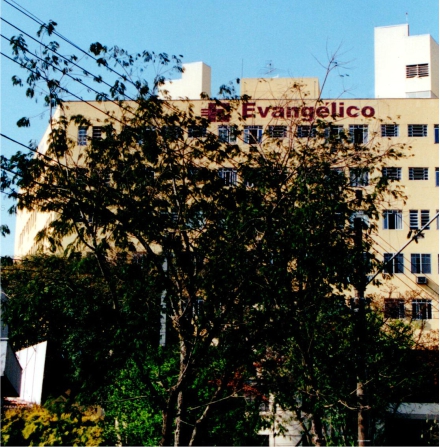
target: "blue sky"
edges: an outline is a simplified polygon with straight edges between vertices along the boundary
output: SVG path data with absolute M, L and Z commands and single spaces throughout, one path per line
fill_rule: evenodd
M 438 42 L 438 0 L 291 0 L 123 0 L 68 1 L 64 0 L 21 0 L 17 3 L 44 21 L 53 20 L 58 23 L 57 31 L 86 50 L 92 42 L 98 41 L 110 47 L 116 45 L 132 52 L 147 50 L 172 54 L 182 54 L 184 62 L 203 61 L 212 67 L 212 94 L 216 93 L 220 85 L 240 77 L 263 77 L 269 62 L 277 70 L 273 73 L 283 77 L 323 77 L 325 73 L 320 64 L 326 64 L 329 54 L 340 48 L 340 62 L 347 62 L 346 68 L 333 74 L 323 95 L 327 97 L 343 96 L 357 98 L 374 96 L 373 35 L 374 27 L 410 23 L 410 35 L 431 34 Z M 22 88 L 12 87 L 10 79 L 13 74 L 22 74 L 18 66 L 1 57 L 1 132 L 24 143 L 34 140 L 39 141 L 47 124 L 47 117 L 42 104 L 26 99 Z M 38 25 L 1 0 L 1 17 L 35 37 Z M 1 254 L 13 256 L 13 231 L 11 235 L 1 240 Z M 1 201 L 2 221 L 13 230 L 15 218 L 7 215 L 8 201 Z M 17 151 L 20 147 L 1 139 L 1 152 L 7 156 Z M 14 123 L 23 116 L 33 116 L 29 129 L 18 129 Z M 3 22 L 2 34 L 8 37 L 19 33 Z M 72 54 L 76 51 L 64 42 L 61 48 L 61 54 Z M 7 41 L 1 40 L 2 53 L 10 54 Z M 91 99 L 92 95 L 82 91 L 83 97 Z M 80 63 L 87 64 L 88 60 L 82 59 Z M 110 76 L 102 71 L 105 78 Z

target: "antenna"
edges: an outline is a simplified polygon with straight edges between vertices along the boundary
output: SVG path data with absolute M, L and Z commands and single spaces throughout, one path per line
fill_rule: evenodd
M 261 69 L 258 71 L 261 73 L 268 75 L 279 71 L 273 64 L 271 60 L 268 61 L 267 60 L 265 66 Z

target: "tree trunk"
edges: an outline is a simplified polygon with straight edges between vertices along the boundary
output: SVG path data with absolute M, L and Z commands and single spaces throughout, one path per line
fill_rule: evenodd
M 172 432 L 173 418 L 174 412 L 173 410 L 175 406 L 174 403 L 174 396 L 175 392 L 173 389 L 171 392 L 165 408 L 162 412 L 162 437 L 159 443 L 160 446 L 171 446 Z
M 187 348 L 184 340 L 181 337 L 180 344 L 180 371 L 178 383 L 179 384 L 177 392 L 176 407 L 177 415 L 175 423 L 175 428 L 174 445 L 177 446 L 182 445 L 183 437 L 182 428 L 182 416 L 186 413 L 185 409 L 186 401 L 185 403 L 184 392 L 182 386 L 185 379 L 188 375 L 188 357 L 187 359 L 188 353 Z
M 174 443 L 175 447 L 182 445 L 182 419 L 181 419 L 183 408 L 184 397 L 183 396 L 183 391 L 180 391 L 177 398 L 177 415 L 175 425 L 176 426 L 175 433 L 175 438 Z
M 196 422 L 192 431 L 191 437 L 188 446 L 194 446 L 200 426 L 205 422 L 212 405 L 215 401 L 220 395 L 224 388 L 227 382 L 226 377 L 223 377 L 221 383 L 218 387 L 211 399 L 211 401 L 205 408 L 200 418 Z
M 322 420 L 320 415 L 315 414 L 312 419 L 312 431 L 314 435 L 313 438 L 314 445 L 319 446 L 325 446 L 326 442 L 323 431 L 323 427 Z

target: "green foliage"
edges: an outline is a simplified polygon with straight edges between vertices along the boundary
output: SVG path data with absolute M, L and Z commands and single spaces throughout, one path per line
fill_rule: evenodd
M 10 234 L 10 231 L 7 225 L 0 225 L 0 232 L 3 237 L 7 236 L 6 235 Z
M 314 312 L 301 313 L 301 318 L 293 317 L 292 325 L 301 328 L 292 331 L 291 337 L 271 344 L 271 349 L 262 363 L 261 371 L 273 392 L 276 405 L 302 416 L 301 422 L 306 441 L 312 444 L 313 432 L 311 422 L 314 416 L 319 415 L 324 427 L 325 441 L 327 445 L 355 445 L 357 441 L 357 418 L 356 381 L 359 350 L 359 345 L 353 342 L 357 336 L 357 315 L 340 300 L 321 302 L 316 301 L 308 307 Z M 410 326 L 399 321 L 385 324 L 382 316 L 370 310 L 367 314 L 366 335 L 365 340 L 366 350 L 365 354 L 371 420 L 375 423 L 384 420 L 387 416 L 390 402 L 401 402 L 411 398 L 418 384 L 423 382 L 422 376 L 429 371 L 432 375 L 432 367 L 426 368 L 422 364 L 415 365 L 411 349 L 414 344 L 412 330 Z
M 48 340 L 44 397 L 56 397 L 67 388 L 87 395 L 104 383 L 112 369 L 121 367 L 140 346 L 141 339 L 158 340 L 158 321 L 159 304 L 154 305 L 154 299 L 159 293 L 149 279 L 140 275 L 140 266 L 135 264 L 122 267 L 116 264 L 113 271 L 120 282 L 122 307 L 117 321 L 107 286 L 100 276 L 99 268 L 94 258 L 74 253 L 69 259 L 52 256 L 29 257 L 11 267 L 3 264 L 2 279 L 3 286 L 11 295 L 4 318 L 11 328 L 21 328 L 11 332 L 10 340 L 15 350 Z M 135 328 L 138 337 L 133 337 L 128 345 L 121 339 L 121 324 L 127 334 Z M 152 302 L 144 301 L 146 291 L 150 292 Z
M 115 372 L 113 384 L 102 390 L 102 404 L 105 410 L 105 430 L 104 434 L 107 444 L 112 445 L 120 443 L 124 445 L 157 445 L 161 436 L 161 424 L 162 418 L 160 409 L 155 406 L 148 389 L 142 382 L 136 363 L 130 361 L 123 370 Z
M 103 439 L 102 419 L 97 415 L 95 410 L 82 410 L 78 406 L 59 403 L 54 403 L 48 408 L 36 405 L 29 408 L 25 407 L 6 410 L 2 418 L 1 438 L 2 445 L 19 446 L 45 445 L 60 446 L 81 446 L 86 445 L 95 446 L 102 445 Z

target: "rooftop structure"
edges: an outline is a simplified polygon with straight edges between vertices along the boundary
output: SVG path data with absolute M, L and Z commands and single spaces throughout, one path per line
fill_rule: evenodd
M 202 62 L 195 62 L 183 64 L 183 71 L 181 79 L 165 81 L 164 85 L 160 89 L 160 97 L 164 99 L 167 98 L 174 100 L 183 99 L 189 99 L 193 100 L 200 99 L 202 94 L 209 96 L 211 95 L 211 67 Z
M 374 30 L 375 67 L 375 98 L 439 98 L 439 45 L 429 34 L 409 36 L 409 24 L 392 26 L 378 27 Z

